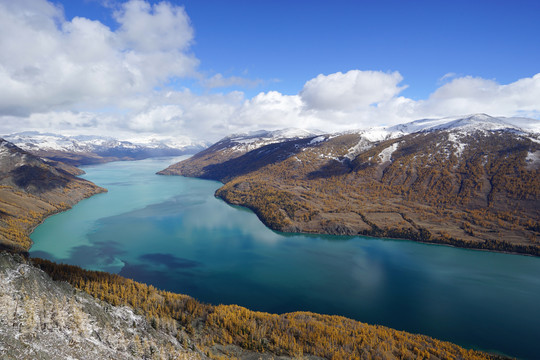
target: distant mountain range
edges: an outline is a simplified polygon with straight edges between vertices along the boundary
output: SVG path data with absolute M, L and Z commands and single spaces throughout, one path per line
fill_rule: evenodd
M 195 153 L 205 148 L 207 144 L 200 142 L 184 142 L 151 138 L 134 141 L 121 141 L 111 137 L 95 136 L 67 136 L 49 133 L 29 132 L 22 132 L 8 135 L 3 138 L 21 148 L 38 156 L 64 162 L 73 165 L 82 165 L 121 160 L 136 160 L 153 157 L 166 156 L 174 156 Z
M 396 126 L 329 134 L 305 131 L 265 132 L 229 136 L 190 158 L 163 170 L 160 174 L 190 176 L 218 180 L 226 184 L 215 193 L 230 203 L 250 207 L 271 228 L 282 231 L 396 237 L 465 247 L 524 253 L 539 255 L 540 215 L 540 121 L 531 119 L 492 117 L 483 113 L 468 116 L 439 119 L 424 119 Z

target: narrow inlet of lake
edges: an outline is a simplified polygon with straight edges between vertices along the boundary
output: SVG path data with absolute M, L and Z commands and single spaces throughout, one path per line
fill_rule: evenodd
M 70 210 L 49 218 L 30 236 L 35 243 L 30 252 L 33 257 L 40 257 L 89 269 L 111 272 L 170 291 L 187 294 L 201 301 L 216 304 L 238 304 L 251 309 L 275 313 L 303 311 L 343 315 L 360 321 L 428 335 L 465 346 L 525 358 L 535 358 L 540 352 L 540 258 L 469 250 L 397 240 L 369 238 L 280 234 L 267 229 L 253 213 L 245 209 L 228 205 L 213 196 L 220 183 L 198 179 L 154 175 L 158 171 L 179 159 L 163 158 L 83 167 L 85 178 L 110 190 L 79 203 Z

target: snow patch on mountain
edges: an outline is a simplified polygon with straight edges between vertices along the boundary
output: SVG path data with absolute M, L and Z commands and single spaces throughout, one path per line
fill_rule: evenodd
M 309 143 L 308 145 L 312 145 L 325 141 L 327 138 L 324 136 L 320 136 L 313 138 Z
M 519 133 L 530 132 L 538 132 L 540 129 L 540 120 L 517 118 L 493 117 L 486 114 L 472 114 L 474 115 L 449 117 L 437 119 L 423 119 L 403 124 L 397 125 L 387 128 L 388 132 L 395 133 L 408 134 L 418 132 L 428 132 L 442 130 L 458 130 L 462 132 L 481 131 L 491 131 L 508 130 L 515 131 Z
M 460 141 L 458 135 L 455 133 L 449 133 L 448 135 L 448 139 L 452 144 L 454 148 L 454 154 L 459 158 L 463 152 L 465 148 L 466 144 Z
M 374 145 L 373 142 L 372 142 L 367 139 L 363 137 L 361 137 L 358 143 L 353 147 L 348 149 L 348 153 L 343 157 L 347 158 L 352 161 L 356 156 L 372 147 Z
M 529 152 L 526 157 L 525 159 L 527 166 L 531 167 L 535 167 L 538 165 L 540 165 L 540 151 L 537 151 L 533 152 Z
M 226 137 L 222 140 L 229 140 L 235 142 L 246 144 L 261 141 L 275 141 L 291 139 L 298 139 L 321 135 L 322 135 L 322 132 L 316 130 L 314 131 L 302 129 L 292 128 L 285 129 L 272 131 L 261 130 L 244 133 L 239 133 L 230 135 Z
M 394 152 L 396 151 L 399 146 L 399 143 L 396 142 L 390 146 L 384 149 L 380 152 L 378 156 L 380 160 L 381 163 L 383 163 L 391 161 L 391 157 Z
M 224 144 L 231 151 L 248 152 L 270 144 L 291 140 L 295 140 L 312 137 L 316 137 L 322 135 L 322 132 L 315 130 L 309 130 L 293 128 L 288 128 L 288 129 L 269 131 L 264 130 L 242 133 L 233 134 L 224 138 L 217 143 L 220 144 Z

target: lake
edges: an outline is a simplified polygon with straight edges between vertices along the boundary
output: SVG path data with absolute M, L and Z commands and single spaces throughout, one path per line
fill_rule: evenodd
M 31 236 L 34 244 L 30 252 L 32 256 L 80 266 L 87 269 L 111 272 L 167 290 L 190 295 L 201 301 L 216 304 L 237 304 L 256 310 L 277 313 L 305 310 L 321 313 L 343 315 L 360 321 L 428 335 L 465 346 L 525 358 L 537 358 L 540 348 L 540 258 L 469 250 L 397 240 L 362 237 L 344 237 L 277 233 L 265 227 L 251 211 L 229 205 L 213 196 L 220 182 L 154 174 L 180 158 L 165 158 L 127 162 L 119 162 L 83 167 L 85 178 L 110 190 L 81 202 L 68 211 L 48 218 Z

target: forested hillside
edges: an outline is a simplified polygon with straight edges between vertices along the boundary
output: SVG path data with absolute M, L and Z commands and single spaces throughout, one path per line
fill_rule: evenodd
M 84 270 L 74 266 L 54 264 L 46 260 L 34 259 L 34 263 L 56 280 L 67 281 L 72 285 L 96 297 L 116 306 L 127 305 L 144 315 L 156 330 L 166 332 L 180 340 L 185 345 L 195 344 L 213 359 L 273 359 L 277 358 L 346 360 L 379 358 L 385 359 L 497 359 L 501 357 L 462 348 L 456 345 L 428 337 L 395 330 L 382 326 L 370 325 L 338 316 L 321 315 L 307 312 L 298 312 L 279 315 L 252 311 L 236 305 L 225 305 L 213 306 L 201 303 L 188 296 L 168 292 L 112 274 Z
M 540 255 L 540 160 L 540 143 L 538 134 L 524 132 L 485 116 L 449 126 L 409 133 L 392 134 L 375 140 L 363 131 L 284 141 L 265 146 L 224 159 L 222 150 L 204 153 L 204 157 L 194 157 L 172 166 L 161 173 L 194 176 L 222 181 L 226 184 L 215 193 L 229 203 L 249 207 L 271 228 L 279 231 L 394 237 L 473 248 Z
M 51 161 L 46 161 L 31 154 L 0 138 L 0 247 L 13 247 L 25 251 L 31 247 L 30 233 L 43 219 L 50 215 L 67 209 L 82 199 L 107 190 L 97 186 L 90 182 L 74 176 L 82 172 L 78 169 L 64 164 Z

